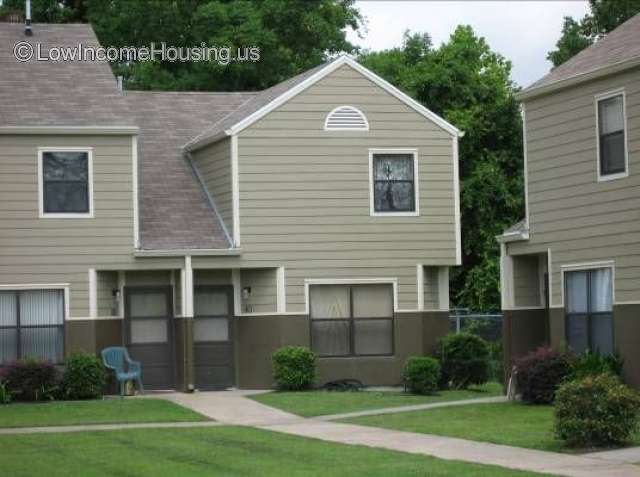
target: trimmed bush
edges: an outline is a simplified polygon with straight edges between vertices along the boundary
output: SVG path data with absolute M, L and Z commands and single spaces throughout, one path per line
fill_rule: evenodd
M 560 385 L 570 374 L 572 363 L 572 357 L 568 353 L 545 347 L 541 347 L 516 361 L 517 377 L 517 385 L 523 401 L 532 404 L 551 404 L 554 400 L 556 391 Z
M 472 385 L 479 385 L 488 381 L 491 373 L 490 352 L 487 342 L 478 336 L 466 333 L 450 334 L 441 339 L 439 355 L 442 371 L 442 377 L 441 384 L 445 386 L 451 386 L 458 389 L 464 389 Z
M 102 397 L 106 382 L 106 371 L 101 360 L 94 355 L 90 354 L 75 354 L 66 358 L 65 363 L 65 369 L 62 382 L 62 390 L 64 398 L 73 400 L 86 399 L 94 399 Z
M 638 428 L 638 419 L 640 415 L 640 398 L 638 394 L 620 382 L 619 378 L 608 374 L 601 374 L 563 384 L 557 391 L 555 407 L 555 427 L 557 436 L 572 447 L 588 447 L 609 446 L 623 443 L 629 439 Z
M 59 391 L 59 374 L 55 366 L 49 361 L 44 361 L 30 358 L 12 362 L 0 368 L 0 380 L 5 384 L 5 388 L 15 401 L 32 401 L 53 400 Z
M 292 346 L 286 346 L 277 350 L 272 356 L 274 379 L 279 390 L 304 390 L 309 388 L 313 385 L 316 374 L 316 358 L 314 353 L 306 347 Z
M 436 359 L 429 357 L 409 357 L 406 362 L 403 373 L 403 377 L 405 389 L 412 393 L 419 394 L 431 394 L 437 391 L 441 375 L 441 369 L 440 364 Z
M 602 374 L 610 374 L 622 378 L 624 359 L 617 353 L 610 355 L 603 355 L 597 352 L 587 351 L 579 356 L 572 362 L 570 377 L 571 380 L 582 379 L 589 376 L 594 376 Z

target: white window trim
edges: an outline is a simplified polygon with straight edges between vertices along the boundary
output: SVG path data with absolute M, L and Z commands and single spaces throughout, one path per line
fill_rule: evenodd
M 39 213 L 39 218 L 94 218 L 93 182 L 93 148 L 89 147 L 38 147 L 38 191 Z M 85 213 L 44 213 L 43 163 L 43 152 L 83 152 L 87 153 L 88 159 L 88 187 L 89 211 Z
M 14 291 L 37 290 L 63 290 L 64 308 L 64 322 L 72 319 L 70 315 L 70 283 L 53 283 L 51 284 L 6 284 L 0 285 L 0 291 Z
M 627 124 L 626 101 L 625 88 L 619 88 L 604 93 L 596 94 L 594 98 L 596 121 L 596 157 L 597 161 L 596 165 L 597 175 L 597 181 L 602 182 L 624 178 L 629 176 L 628 143 Z M 620 95 L 622 96 L 623 129 L 624 137 L 624 148 L 625 172 L 603 175 L 601 173 L 600 150 L 599 112 L 599 102 Z
M 342 105 L 335 108 L 330 112 L 326 116 L 324 124 L 324 131 L 330 132 L 335 131 L 347 131 L 364 132 L 369 131 L 370 128 L 368 120 L 365 114 L 359 109 L 351 105 Z M 352 128 L 346 127 L 328 127 L 331 116 L 337 111 L 344 108 L 347 108 L 352 110 L 359 114 L 364 122 L 365 127 Z
M 305 279 L 304 282 L 305 304 L 305 314 L 310 316 L 310 302 L 309 298 L 310 294 L 309 289 L 311 285 L 320 285 L 365 284 L 391 284 L 393 289 L 393 309 L 394 313 L 399 312 L 398 305 L 398 278 L 327 278 L 325 279 Z
M 615 295 L 615 262 L 612 260 L 608 260 L 604 261 L 590 262 L 585 263 L 567 264 L 561 265 L 561 303 L 560 308 L 565 308 L 565 273 L 568 272 L 599 269 L 610 268 L 612 273 L 612 306 L 616 304 Z
M 419 208 L 419 181 L 418 158 L 418 150 L 414 148 L 396 148 L 392 149 L 369 149 L 369 190 L 370 216 L 383 217 L 396 217 L 400 216 L 415 217 L 420 215 Z M 415 211 L 407 212 L 381 212 L 375 211 L 374 178 L 373 158 L 374 154 L 412 154 L 414 163 L 413 174 L 414 172 L 414 197 Z

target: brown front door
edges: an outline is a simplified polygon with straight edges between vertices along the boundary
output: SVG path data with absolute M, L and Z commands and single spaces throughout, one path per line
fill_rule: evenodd
M 234 364 L 233 327 L 233 296 L 232 287 L 222 286 L 195 286 L 194 291 L 194 328 L 193 333 L 195 382 L 196 388 L 203 390 L 225 389 L 231 387 L 235 384 Z
M 142 377 L 145 388 L 152 389 L 174 389 L 175 385 L 174 365 L 173 328 L 173 308 L 171 287 L 125 287 L 125 343 L 133 360 L 140 361 L 142 365 Z

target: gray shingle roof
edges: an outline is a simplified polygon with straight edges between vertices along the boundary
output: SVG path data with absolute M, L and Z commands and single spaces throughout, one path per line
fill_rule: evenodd
M 510 227 L 504 230 L 503 234 L 523 233 L 527 231 L 526 223 L 526 219 L 522 219 L 522 220 L 518 222 Z
M 544 87 L 584 74 L 592 72 L 630 60 L 640 57 L 640 14 L 637 14 L 591 46 L 585 49 L 563 64 L 555 68 L 548 74 L 525 89 L 522 93 L 526 93 L 536 89 Z
M 35 60 L 20 62 L 15 59 L 13 51 L 16 42 L 27 41 L 35 48 L 37 44 L 42 44 L 42 52 L 54 46 L 98 46 L 98 41 L 90 25 L 82 24 L 33 24 L 33 37 L 25 37 L 23 24 L 0 23 L 0 126 L 134 126 L 134 119 L 130 114 L 123 96 L 117 89 L 116 81 L 107 62 L 77 61 L 56 62 Z
M 140 128 L 139 143 L 139 170 L 140 232 L 141 249 L 212 249 L 227 248 L 231 246 L 225 235 L 221 225 L 210 206 L 204 192 L 183 155 L 182 145 L 201 131 L 208 128 L 252 97 L 255 93 L 194 93 L 130 91 L 125 96 Z

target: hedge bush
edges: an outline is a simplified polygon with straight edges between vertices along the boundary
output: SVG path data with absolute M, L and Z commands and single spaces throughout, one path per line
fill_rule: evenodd
M 441 385 L 450 386 L 459 389 L 464 389 L 471 385 L 479 385 L 488 381 L 491 373 L 490 350 L 486 341 L 475 335 L 467 333 L 449 334 L 440 340 L 439 355 L 442 371 Z
M 591 376 L 564 384 L 557 390 L 555 408 L 555 427 L 557 436 L 573 447 L 588 447 L 607 446 L 624 443 L 634 434 L 638 427 L 638 419 L 640 415 L 640 398 L 637 393 L 626 386 L 616 377 L 609 374 L 603 374 L 596 376 Z
M 13 400 L 20 401 L 33 401 L 52 400 L 58 395 L 60 388 L 60 376 L 58 371 L 54 365 L 49 361 L 28 358 L 12 362 L 0 368 L 0 379 Z
M 294 346 L 285 346 L 273 353 L 272 359 L 274 378 L 278 388 L 282 390 L 302 390 L 310 388 L 314 383 L 316 375 L 316 357 L 314 353 L 306 347 Z
M 431 394 L 438 390 L 441 374 L 441 368 L 440 364 L 436 359 L 429 357 L 409 357 L 406 362 L 403 373 L 403 378 L 405 389 L 412 393 L 419 394 Z
M 71 355 L 65 359 L 65 369 L 62 382 L 62 390 L 64 398 L 77 400 L 80 399 L 95 399 L 102 396 L 105 387 L 107 375 L 102 360 L 91 354 L 79 354 Z
M 598 352 L 587 351 L 579 356 L 572 363 L 570 375 L 570 380 L 582 379 L 589 376 L 594 376 L 602 374 L 610 374 L 622 378 L 623 366 L 624 362 L 622 357 L 617 353 L 609 355 L 603 355 Z
M 571 371 L 572 361 L 571 355 L 565 352 L 545 347 L 541 347 L 516 361 L 517 377 L 517 385 L 523 401 L 532 404 L 548 404 L 553 403 L 556 391 L 560 385 L 569 375 Z

